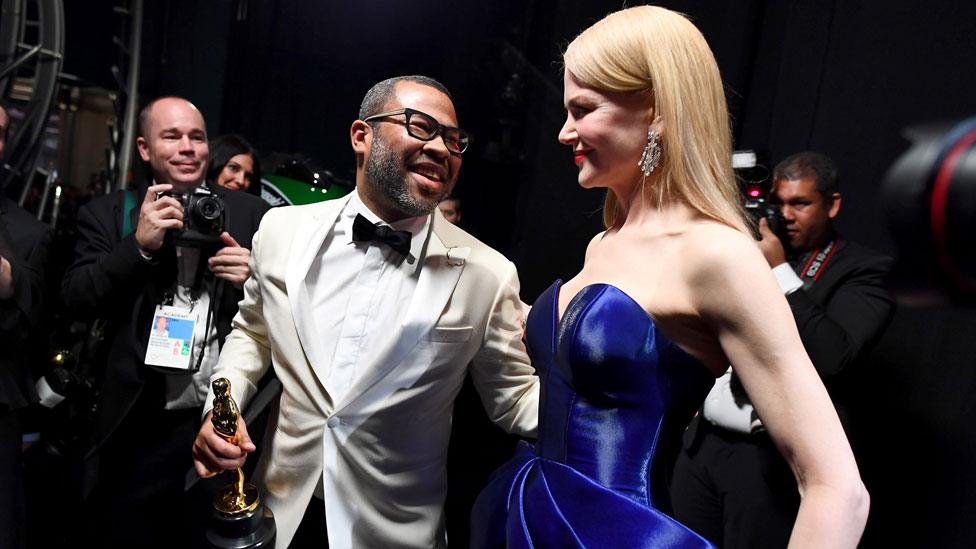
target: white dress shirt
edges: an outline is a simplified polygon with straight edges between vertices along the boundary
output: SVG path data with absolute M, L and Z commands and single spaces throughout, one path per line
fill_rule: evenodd
M 318 372 L 334 402 L 338 402 L 362 373 L 361 365 L 371 349 L 376 348 L 387 334 L 400 332 L 395 328 L 402 320 L 415 290 L 422 265 L 423 249 L 431 227 L 430 215 L 405 219 L 388 225 L 397 230 L 406 230 L 412 233 L 409 256 L 403 257 L 382 242 L 354 242 L 352 228 L 355 217 L 360 214 L 376 225 L 381 220 L 364 205 L 357 192 L 352 196 L 340 215 L 332 232 L 325 240 L 305 279 L 316 330 L 320 335 L 318 343 L 325 357 L 331 357 L 319 366 L 327 371 Z

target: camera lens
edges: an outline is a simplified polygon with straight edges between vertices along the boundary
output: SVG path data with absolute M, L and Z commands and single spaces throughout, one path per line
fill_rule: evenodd
M 210 221 L 218 220 L 222 212 L 222 206 L 217 200 L 212 197 L 204 197 L 199 199 L 196 205 L 197 212 L 201 218 Z
M 895 163 L 886 175 L 883 196 L 890 229 L 899 247 L 902 268 L 911 276 L 923 277 L 932 272 L 938 276 L 937 280 L 954 297 L 967 301 L 976 301 L 976 256 L 973 252 L 973 236 L 976 232 L 976 117 L 950 125 L 933 124 L 909 128 L 905 134 L 913 144 Z

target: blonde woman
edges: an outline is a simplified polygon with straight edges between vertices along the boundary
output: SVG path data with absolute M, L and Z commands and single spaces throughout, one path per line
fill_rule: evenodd
M 644 5 L 611 14 L 579 35 L 565 51 L 564 100 L 568 116 L 558 140 L 572 149 L 581 187 L 608 189 L 604 215 L 607 229 L 590 241 L 582 271 L 566 283 L 556 282 L 539 297 L 528 318 L 526 338 L 543 386 L 538 443 L 523 448 L 495 477 L 479 498 L 473 514 L 472 534 L 474 547 L 711 547 L 710 543 L 668 516 L 667 476 L 680 433 L 716 377 L 732 363 L 771 436 L 794 471 L 802 501 L 789 544 L 796 547 L 855 547 L 867 517 L 868 499 L 848 443 L 827 394 L 801 344 L 791 312 L 746 224 L 731 170 L 731 143 L 727 109 L 716 62 L 703 37 L 683 15 Z

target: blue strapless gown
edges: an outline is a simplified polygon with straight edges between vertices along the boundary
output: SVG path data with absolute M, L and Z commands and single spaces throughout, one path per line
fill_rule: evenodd
M 547 548 L 581 547 L 684 548 L 713 547 L 709 542 L 668 516 L 667 477 L 680 442 L 681 432 L 710 389 L 715 377 L 662 333 L 639 304 L 620 289 L 603 283 L 586 286 L 572 299 L 560 321 L 557 308 L 560 280 L 539 297 L 527 320 L 527 346 L 542 383 L 538 441 L 534 447 L 522 442 L 513 458 L 495 473 L 475 504 L 472 515 L 472 547 Z

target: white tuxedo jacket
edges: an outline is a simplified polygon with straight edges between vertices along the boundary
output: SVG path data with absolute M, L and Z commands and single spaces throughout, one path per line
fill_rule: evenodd
M 277 522 L 277 548 L 288 546 L 320 479 L 323 485 L 330 548 L 371 547 L 437 547 L 445 545 L 443 506 L 446 490 L 446 458 L 453 403 L 468 369 L 491 419 L 507 431 L 533 436 L 537 426 L 539 385 L 521 341 L 521 310 L 515 266 L 504 257 L 450 223 L 435 209 L 420 276 L 402 325 L 367 352 L 358 378 L 340 402 L 333 400 L 313 367 L 331 358 L 318 355 L 306 275 L 348 198 L 310 205 L 269 210 L 253 239 L 251 271 L 233 328 L 221 352 L 214 376 L 230 378 L 234 398 L 244 408 L 270 363 L 284 388 L 260 452 L 257 483 Z M 212 394 L 205 409 L 212 408 Z

